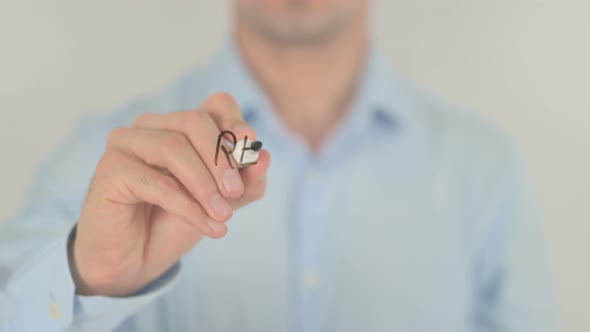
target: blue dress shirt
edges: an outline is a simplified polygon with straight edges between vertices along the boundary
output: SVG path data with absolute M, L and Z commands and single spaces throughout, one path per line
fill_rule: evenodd
M 552 280 L 541 225 L 516 150 L 502 134 L 472 116 L 431 97 L 396 76 L 379 53 L 372 49 L 348 116 L 328 139 L 319 154 L 314 154 L 282 125 L 265 96 L 242 63 L 236 46 L 229 42 L 209 64 L 189 74 L 161 92 L 138 99 L 107 116 L 94 116 L 83 119 L 67 141 L 38 169 L 23 212 L 12 221 L 0 226 L 0 330 L 13 331 L 247 331 L 422 331 L 426 332 L 507 331 L 549 332 L 558 330 Z M 133 297 L 76 296 L 68 265 L 67 252 L 68 236 L 78 217 L 95 166 L 102 153 L 108 132 L 115 126 L 128 126 L 139 113 L 195 109 L 207 96 L 220 90 L 234 94 L 245 116 L 273 156 L 265 198 L 238 211 L 229 223 L 229 234 L 222 240 L 205 239 L 165 274 Z

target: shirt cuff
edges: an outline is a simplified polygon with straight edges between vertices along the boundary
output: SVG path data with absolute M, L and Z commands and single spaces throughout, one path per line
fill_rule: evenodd
M 73 311 L 75 287 L 70 273 L 67 255 L 67 233 L 64 236 L 48 245 L 31 259 L 26 262 L 16 270 L 7 283 L 6 290 L 11 298 L 14 305 L 13 316 L 11 321 L 19 326 L 18 330 L 27 331 L 63 331 L 70 325 L 73 319 Z
M 17 331 L 44 331 L 51 332 L 63 331 L 72 326 L 80 327 L 84 330 L 93 330 L 92 327 L 98 327 L 102 330 L 110 330 L 116 327 L 125 319 L 131 315 L 143 305 L 148 303 L 167 292 L 173 285 L 178 278 L 181 263 L 174 264 L 167 272 L 135 294 L 128 297 L 80 296 L 75 294 L 75 285 L 71 275 L 68 257 L 68 239 L 75 228 L 46 247 L 16 270 L 6 285 L 6 290 L 12 301 L 12 315 L 9 319 Z
M 140 308 L 144 305 L 153 301 L 160 296 L 166 293 L 175 283 L 179 277 L 180 263 L 177 263 L 164 274 L 152 282 L 137 293 L 131 296 L 125 297 L 89 296 L 76 295 L 74 312 L 76 316 L 75 326 L 89 331 L 111 329 L 121 324 L 124 320 L 132 315 Z

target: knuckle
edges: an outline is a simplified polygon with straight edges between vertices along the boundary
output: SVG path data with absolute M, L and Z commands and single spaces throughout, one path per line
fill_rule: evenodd
M 146 182 L 147 180 L 149 185 L 150 184 L 157 188 L 158 192 L 164 196 L 161 197 L 165 197 L 169 198 L 173 196 L 178 190 L 178 186 L 175 181 L 171 178 L 167 176 L 162 176 L 155 178 L 146 178 Z
M 118 127 L 111 130 L 107 138 L 107 145 L 113 145 L 120 141 L 127 131 L 127 128 L 123 127 Z
M 110 149 L 107 149 L 98 162 L 96 168 L 95 173 L 98 174 L 106 173 L 110 172 L 111 169 L 118 164 L 119 164 L 118 160 L 119 158 L 117 153 Z
M 162 147 L 164 151 L 181 152 L 187 149 L 188 141 L 184 135 L 176 132 L 170 132 L 165 135 L 162 140 Z
M 204 111 L 200 110 L 195 110 L 197 111 L 186 111 L 185 114 L 184 128 L 183 129 L 188 132 L 192 132 L 196 128 L 198 124 L 202 123 L 208 120 L 209 115 Z
M 152 185 L 152 181 L 150 177 L 146 174 L 144 173 L 140 173 L 137 178 L 138 184 L 144 187 L 148 187 Z
M 232 95 L 226 92 L 216 92 L 209 97 L 210 102 L 216 107 L 221 109 L 225 109 L 228 108 L 233 109 L 238 107 L 237 101 L 235 99 Z
M 210 117 L 208 113 L 202 110 L 196 110 L 198 111 L 191 112 L 192 117 L 194 121 L 198 123 L 202 122 L 207 121 Z
M 140 126 L 140 125 L 148 122 L 151 118 L 153 115 L 153 113 L 145 112 L 140 114 L 139 114 L 134 121 L 132 125 L 135 126 Z

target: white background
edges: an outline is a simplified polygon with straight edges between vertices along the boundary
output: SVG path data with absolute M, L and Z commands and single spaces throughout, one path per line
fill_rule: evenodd
M 376 38 L 399 70 L 432 91 L 461 106 L 477 112 L 511 134 L 524 151 L 545 208 L 547 227 L 558 277 L 562 312 L 566 331 L 590 331 L 590 174 L 590 102 L 588 96 L 590 69 L 590 0 L 382 0 L 376 2 L 375 19 Z M 39 161 L 55 147 L 83 112 L 101 112 L 109 110 L 133 96 L 155 90 L 175 78 L 186 69 L 205 60 L 220 43 L 229 29 L 229 1 L 197 0 L 29 0 L 0 0 L 0 159 L 0 220 L 15 214 L 22 201 L 25 189 Z

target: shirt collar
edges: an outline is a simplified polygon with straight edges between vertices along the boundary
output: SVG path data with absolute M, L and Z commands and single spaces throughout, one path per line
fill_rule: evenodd
M 408 119 L 406 96 L 402 91 L 402 83 L 389 64 L 384 54 L 374 46 L 370 46 L 365 67 L 358 86 L 351 116 L 356 118 L 355 121 L 392 128 L 400 128 Z M 242 109 L 246 120 L 251 121 L 275 115 L 261 114 L 271 110 L 271 105 L 264 92 L 247 68 L 234 41 L 227 40 L 207 67 L 211 72 L 212 81 L 210 85 L 212 92 L 223 91 L 232 94 Z
M 356 105 L 361 118 L 373 125 L 377 125 L 391 129 L 398 130 L 407 130 L 414 114 L 412 110 L 413 105 L 411 96 L 412 92 L 408 89 L 412 86 L 390 65 L 390 61 L 381 49 L 372 44 L 369 50 L 364 72 L 361 79 L 357 93 L 357 98 Z

